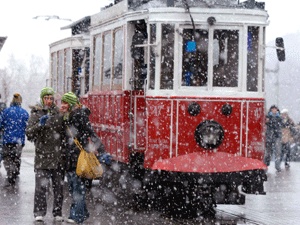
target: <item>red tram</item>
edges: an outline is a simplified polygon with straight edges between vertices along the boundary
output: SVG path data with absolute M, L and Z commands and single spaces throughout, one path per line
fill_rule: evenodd
M 91 119 L 93 126 L 116 163 L 105 173 L 104 182 L 108 187 L 113 176 L 121 189 L 110 190 L 122 191 L 129 196 L 133 193 L 148 204 L 155 201 L 167 211 L 191 215 L 196 213 L 213 212 L 215 204 L 245 204 L 245 194 L 265 194 L 263 184 L 267 178 L 265 172 L 267 168 L 263 162 L 264 150 L 264 123 L 265 105 L 264 80 L 265 34 L 268 23 L 268 15 L 263 3 L 252 0 L 245 1 L 231 0 L 210 1 L 204 0 L 119 0 L 94 15 L 86 17 L 64 28 L 72 30 L 72 37 L 50 44 L 51 62 L 51 85 L 60 94 L 72 90 L 80 96 L 83 103 L 91 109 Z

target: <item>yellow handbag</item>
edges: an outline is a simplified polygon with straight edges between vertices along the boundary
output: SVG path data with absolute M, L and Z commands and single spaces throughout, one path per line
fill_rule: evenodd
M 93 152 L 88 152 L 83 149 L 82 145 L 81 145 L 76 137 L 73 137 L 74 141 L 74 142 L 79 149 L 80 149 L 80 153 L 78 158 L 76 170 L 76 174 L 80 177 L 90 179 L 95 179 L 101 177 L 103 173 L 103 169 L 100 163 L 97 158 Z M 68 128 L 71 135 L 73 136 L 69 128 Z

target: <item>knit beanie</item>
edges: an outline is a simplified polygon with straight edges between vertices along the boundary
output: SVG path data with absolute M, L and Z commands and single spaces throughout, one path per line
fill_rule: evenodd
M 61 101 L 63 101 L 69 104 L 70 105 L 70 109 L 71 108 L 78 103 L 78 99 L 76 95 L 72 92 L 67 92 L 69 93 L 66 93 L 62 96 Z
M 10 103 L 17 104 L 21 105 L 22 101 L 22 98 L 20 94 L 19 93 L 15 93 L 13 96 L 12 102 Z
M 41 101 L 44 97 L 44 96 L 48 95 L 52 95 L 52 97 L 55 93 L 54 90 L 50 87 L 44 87 L 41 91 L 40 95 Z

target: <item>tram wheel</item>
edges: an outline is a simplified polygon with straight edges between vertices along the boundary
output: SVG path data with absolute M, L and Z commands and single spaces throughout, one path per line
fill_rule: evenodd
M 188 188 L 180 185 L 174 186 L 169 184 L 164 187 L 164 191 L 160 193 L 160 201 L 159 205 L 160 205 L 163 212 L 169 216 L 173 217 L 189 219 L 190 218 L 195 218 L 199 216 L 210 218 L 214 217 L 216 213 L 215 208 L 214 200 L 212 195 L 207 194 L 199 195 L 196 194 L 192 191 L 188 191 Z
M 109 189 L 114 196 L 116 200 L 115 204 L 121 205 L 125 207 L 126 206 L 130 207 L 134 205 L 135 203 L 135 195 L 140 192 L 141 187 L 141 183 L 137 178 L 136 180 L 130 172 L 129 168 L 122 164 L 118 163 L 113 163 L 112 166 L 105 168 L 103 175 L 100 179 L 100 188 Z

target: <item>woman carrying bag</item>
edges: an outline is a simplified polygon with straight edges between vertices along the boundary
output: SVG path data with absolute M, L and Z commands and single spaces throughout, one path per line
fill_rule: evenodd
M 69 92 L 62 95 L 60 112 L 63 113 L 63 117 L 66 137 L 65 143 L 66 157 L 66 175 L 68 180 L 69 188 L 72 198 L 72 204 L 70 210 L 70 214 L 67 222 L 72 223 L 81 223 L 90 216 L 86 204 L 85 198 L 86 188 L 85 184 L 87 179 L 79 176 L 76 173 L 76 169 L 79 155 L 80 155 L 80 145 L 86 151 L 94 152 L 96 155 L 101 154 L 111 157 L 110 155 L 106 154 L 104 146 L 99 138 L 94 131 L 89 120 L 90 110 L 86 108 L 79 103 L 78 99 L 74 93 Z

